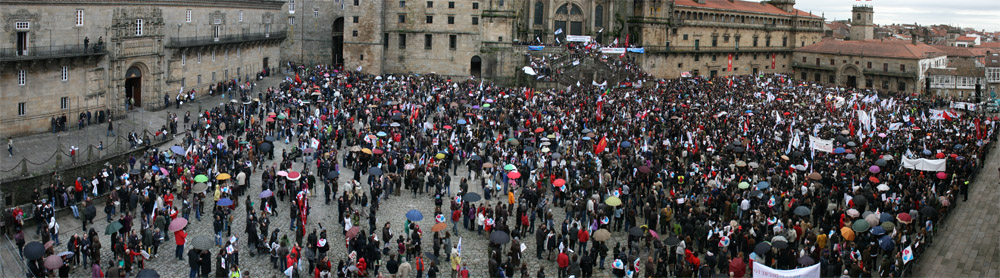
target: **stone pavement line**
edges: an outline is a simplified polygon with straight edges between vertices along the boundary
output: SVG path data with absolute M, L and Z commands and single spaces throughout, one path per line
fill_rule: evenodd
M 1000 273 L 1000 236 L 997 230 L 1000 225 L 1000 192 L 998 186 L 1000 179 L 996 170 L 1000 165 L 1000 154 L 995 148 L 984 161 L 985 165 L 976 181 L 970 186 L 969 201 L 963 203 L 960 199 L 955 202 L 961 204 L 941 223 L 937 223 L 938 230 L 933 244 L 922 254 L 913 270 L 913 275 L 919 277 L 997 277 Z

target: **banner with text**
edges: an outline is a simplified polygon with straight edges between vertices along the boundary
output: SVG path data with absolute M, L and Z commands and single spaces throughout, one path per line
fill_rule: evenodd
M 902 159 L 903 167 L 905 168 L 918 170 L 925 171 L 933 171 L 940 172 L 946 170 L 946 159 L 933 159 L 935 160 L 921 158 L 919 159 L 911 159 L 904 157 Z
M 828 152 L 828 153 L 833 152 L 833 140 L 825 140 L 818 137 L 813 136 L 809 136 L 810 142 L 810 146 L 811 148 L 819 151 Z
M 566 41 L 571 42 L 588 42 L 592 41 L 590 36 L 572 35 L 567 35 L 566 37 Z
M 820 278 L 820 264 L 815 264 L 811 266 L 807 267 L 789 270 L 778 270 L 770 268 L 757 262 L 753 262 L 753 277 L 756 278 Z
M 626 49 L 627 48 L 602 48 L 601 51 L 602 53 L 619 54 L 625 53 Z

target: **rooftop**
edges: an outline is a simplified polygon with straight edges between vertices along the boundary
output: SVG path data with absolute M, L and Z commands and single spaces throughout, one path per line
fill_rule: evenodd
M 827 39 L 814 44 L 799 48 L 795 51 L 814 53 L 882 57 L 908 59 L 919 59 L 933 57 L 944 56 L 945 54 L 933 46 L 922 43 L 913 44 L 909 41 L 899 40 L 878 40 L 848 41 Z
M 794 12 L 787 12 L 773 5 L 760 2 L 743 1 L 737 0 L 732 1 L 726 0 L 704 0 L 704 4 L 698 3 L 693 0 L 677 0 L 673 3 L 677 6 L 696 7 L 729 10 L 734 10 L 748 12 L 763 13 L 788 16 L 794 16 L 796 15 L 805 17 L 820 18 L 818 15 L 812 15 L 808 12 L 796 9 Z
M 967 60 L 953 60 L 948 63 L 948 68 L 932 68 L 927 70 L 927 75 L 944 75 L 957 76 L 980 77 L 985 75 L 985 71 L 983 68 L 977 67 L 976 62 Z

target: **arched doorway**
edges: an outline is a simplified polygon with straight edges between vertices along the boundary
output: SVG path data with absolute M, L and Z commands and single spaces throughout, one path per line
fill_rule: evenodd
M 847 65 L 841 69 L 840 80 L 842 86 L 849 88 L 860 88 L 859 80 L 864 78 L 859 70 L 856 66 L 852 65 Z
M 562 29 L 562 34 L 558 35 L 563 38 L 567 35 L 582 35 L 584 32 L 584 22 L 585 20 L 583 10 L 576 4 L 572 3 L 568 3 L 560 6 L 556 11 L 554 23 L 554 30 L 558 30 Z
M 125 95 L 127 103 L 128 103 L 127 108 L 131 110 L 137 107 L 142 107 L 142 99 L 141 95 L 142 87 L 142 72 L 138 66 L 132 66 L 126 71 L 125 78 Z
M 470 74 L 475 77 L 477 77 L 477 78 L 481 76 L 481 72 L 482 62 L 480 57 L 478 56 L 474 56 L 471 58 L 470 67 Z
M 338 67 L 342 65 L 344 60 L 343 53 L 343 43 L 344 39 L 343 35 L 344 27 L 344 18 L 340 17 L 335 20 L 333 24 L 332 54 L 332 63 Z

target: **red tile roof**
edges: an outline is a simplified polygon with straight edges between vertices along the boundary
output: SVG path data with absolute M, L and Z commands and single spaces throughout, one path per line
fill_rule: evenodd
M 675 0 L 674 4 L 677 6 L 696 7 L 717 9 L 734 10 L 748 12 L 764 13 L 789 16 L 796 15 L 795 12 L 789 13 L 773 5 L 757 2 L 735 0 L 731 2 L 728 0 L 704 0 L 704 4 L 697 3 L 693 0 Z M 820 18 L 820 16 L 814 15 L 810 15 L 810 13 L 796 9 L 798 16 Z
M 976 38 L 967 36 L 962 36 L 955 39 L 958 41 L 975 41 Z
M 985 56 L 987 49 L 981 48 L 960 47 L 937 45 L 933 47 L 937 47 L 943 53 L 950 57 L 980 57 Z
M 815 53 L 880 57 L 911 59 L 918 59 L 930 57 L 944 56 L 945 54 L 933 46 L 921 43 L 914 45 L 909 41 L 899 40 L 890 40 L 886 41 L 876 40 L 854 41 L 828 40 L 822 40 L 824 41 L 796 49 L 796 51 Z

